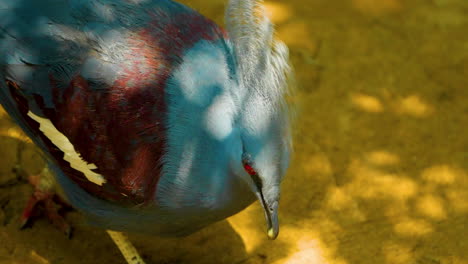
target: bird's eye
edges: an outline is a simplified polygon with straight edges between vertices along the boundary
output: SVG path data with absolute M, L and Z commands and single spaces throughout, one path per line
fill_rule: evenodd
M 248 163 L 244 163 L 243 165 L 245 170 L 248 174 L 252 176 L 257 175 L 257 173 L 253 167 L 249 164 Z
M 262 189 L 262 185 L 263 187 L 262 181 L 259 176 L 255 169 L 248 163 L 246 161 L 243 165 L 245 170 L 251 177 L 253 181 L 257 187 L 257 188 Z

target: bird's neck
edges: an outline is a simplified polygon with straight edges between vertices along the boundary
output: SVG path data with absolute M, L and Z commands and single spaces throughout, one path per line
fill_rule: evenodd
M 222 141 L 212 138 L 205 134 L 203 130 L 196 131 L 190 130 L 191 134 L 186 136 L 179 136 L 179 141 L 182 145 L 177 148 L 171 148 L 171 151 L 167 154 L 164 173 L 160 180 L 156 194 L 156 198 L 158 202 L 166 207 L 178 208 L 185 207 L 191 207 L 210 208 L 215 210 L 230 207 L 234 207 L 243 206 L 250 201 L 248 187 L 241 178 L 238 169 L 241 168 L 241 144 L 239 134 L 235 131 L 228 137 Z

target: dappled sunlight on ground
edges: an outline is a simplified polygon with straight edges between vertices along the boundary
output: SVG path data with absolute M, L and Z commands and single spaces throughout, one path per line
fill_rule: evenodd
M 365 155 L 365 157 L 366 161 L 376 165 L 382 166 L 389 165 L 398 165 L 399 162 L 400 164 L 400 160 L 398 156 L 392 153 L 385 151 L 381 150 L 377 150 L 369 153 Z
M 132 235 L 132 239 L 149 263 L 334 264 L 468 264 L 468 105 L 468 54 L 467 50 L 468 4 L 467 0 L 343 0 L 333 1 L 311 0 L 291 0 L 287 1 L 266 1 L 266 7 L 277 27 L 277 37 L 288 44 L 296 74 L 297 89 L 291 100 L 298 106 L 293 161 L 283 184 L 280 208 L 280 235 L 274 242 L 267 239 L 264 215 L 258 203 L 238 214 L 188 237 L 171 239 Z M 0 171 L 0 240 L 8 241 L 0 245 L 0 263 L 123 263 L 119 253 L 105 233 L 84 224 L 82 217 L 74 211 L 66 215 L 77 231 L 72 241 L 66 239 L 45 221 L 41 220 L 30 229 L 18 232 L 15 221 L 32 189 L 24 183 L 6 188 L 1 185 L 13 180 L 11 170 L 19 156 L 31 173 L 37 173 L 43 165 L 34 148 L 0 110 L 0 149 L 2 156 Z M 190 5 L 221 24 L 223 19 L 224 0 L 184 0 Z
M 364 111 L 372 113 L 379 113 L 384 111 L 386 104 L 389 110 L 395 113 L 402 115 L 407 115 L 415 117 L 424 117 L 431 114 L 433 112 L 432 108 L 417 95 L 413 95 L 407 96 L 403 98 L 394 99 L 390 101 L 385 100 L 383 104 L 377 97 L 360 93 L 350 95 L 352 104 Z
M 352 103 L 363 110 L 369 112 L 377 113 L 383 111 L 383 107 L 381 102 L 376 98 L 368 95 L 362 94 L 356 94 L 351 96 Z
M 430 106 L 422 100 L 419 96 L 415 95 L 411 95 L 406 97 L 399 100 L 398 100 L 397 104 L 394 105 L 395 112 L 403 114 L 406 114 L 417 117 L 423 117 L 429 114 L 430 114 L 431 110 Z
M 284 23 L 286 22 L 293 17 L 293 13 L 292 8 L 288 5 L 284 3 L 265 1 L 265 7 L 269 17 L 273 23 L 278 24 Z
M 311 34 L 309 31 L 307 23 L 304 21 L 298 21 L 296 20 L 286 24 L 278 29 L 278 35 L 280 39 L 289 45 L 295 46 L 307 49 L 313 50 L 317 49 L 318 42 L 317 44 L 312 37 L 311 39 Z

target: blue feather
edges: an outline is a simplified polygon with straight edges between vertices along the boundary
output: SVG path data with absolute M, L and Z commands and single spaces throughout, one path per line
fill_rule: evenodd
M 231 0 L 228 6 L 227 33 L 188 7 L 169 0 L 130 1 L 126 0 L 15 0 L 0 0 L 0 102 L 12 117 L 43 151 L 53 172 L 71 204 L 88 216 L 93 223 L 108 229 L 170 235 L 187 234 L 234 214 L 258 199 L 264 207 L 269 225 L 269 237 L 274 238 L 278 234 L 277 209 L 280 184 L 289 162 L 289 132 L 288 109 L 284 99 L 288 67 L 286 46 L 273 39 L 273 28 L 266 16 L 254 19 L 259 0 Z M 94 185 L 63 160 L 60 146 L 53 146 L 25 111 L 45 119 L 75 147 L 78 154 L 96 173 L 105 178 L 105 187 Z M 6 81 L 16 84 L 19 88 L 7 87 Z M 250 168 L 248 174 L 244 168 L 246 159 Z

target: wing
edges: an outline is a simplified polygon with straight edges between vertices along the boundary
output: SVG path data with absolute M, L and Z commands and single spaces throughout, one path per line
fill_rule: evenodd
M 224 33 L 214 24 L 192 10 L 171 1 L 103 1 L 74 0 L 18 1 L 0 0 L 0 74 L 3 80 L 0 86 L 0 102 L 41 149 L 77 184 L 89 193 L 103 199 L 122 203 L 139 204 L 151 201 L 154 196 L 163 165 L 161 159 L 165 151 L 165 119 L 166 107 L 164 86 L 171 73 L 171 69 L 179 64 L 184 50 L 202 39 L 212 41 L 222 38 Z

